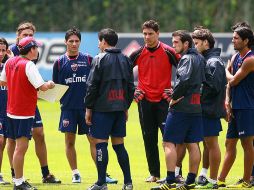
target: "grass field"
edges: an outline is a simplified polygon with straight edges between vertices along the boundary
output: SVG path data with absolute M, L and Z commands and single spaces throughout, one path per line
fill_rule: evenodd
M 85 190 L 96 181 L 97 177 L 96 169 L 90 155 L 88 142 L 85 136 L 78 136 L 77 139 L 76 146 L 78 158 L 78 169 L 80 170 L 82 177 L 82 183 L 73 185 L 71 182 L 72 173 L 67 161 L 65 154 L 64 139 L 64 135 L 58 132 L 58 124 L 60 111 L 58 103 L 48 103 L 40 100 L 38 104 L 43 120 L 48 152 L 48 162 L 51 172 L 63 181 L 61 185 L 45 185 L 41 183 L 41 177 L 40 166 L 34 150 L 34 142 L 31 140 L 29 149 L 25 159 L 25 167 L 24 175 L 29 181 L 39 189 L 44 190 Z M 125 141 L 125 144 L 129 154 L 134 188 L 136 190 L 148 190 L 156 184 L 149 184 L 144 182 L 145 178 L 149 176 L 146 161 L 142 136 L 139 124 L 137 108 L 136 104 L 133 103 L 129 112 L 129 120 L 127 124 L 127 137 Z M 109 145 L 109 160 L 108 171 L 112 177 L 117 178 L 119 181 L 117 185 L 108 185 L 109 190 L 121 190 L 123 182 L 123 177 L 114 152 L 110 144 Z M 227 182 L 231 183 L 235 182 L 242 177 L 243 167 L 243 152 L 240 147 L 240 143 L 238 143 L 239 151 L 238 150 L 237 160 L 228 177 Z M 8 162 L 7 155 L 5 149 L 2 171 L 6 180 L 11 180 L 10 169 Z M 163 149 L 160 145 L 161 173 L 162 177 L 166 176 L 166 172 Z M 222 153 L 222 159 L 223 159 L 225 150 L 224 146 L 226 126 L 227 126 L 223 120 L 223 127 L 224 131 L 221 133 L 220 142 Z M 188 155 L 183 162 L 183 171 L 184 177 L 186 177 L 188 166 Z M 0 186 L 0 190 L 14 189 L 12 184 L 7 186 Z M 158 144 L 161 145 L 161 137 Z

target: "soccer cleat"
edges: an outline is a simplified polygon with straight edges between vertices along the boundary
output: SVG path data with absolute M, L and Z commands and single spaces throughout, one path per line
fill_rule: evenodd
M 175 180 L 177 184 L 184 184 L 185 180 L 181 175 L 179 175 L 175 177 Z
M 219 187 L 217 183 L 213 184 L 209 182 L 205 185 L 199 185 L 194 188 L 199 189 L 218 189 Z
M 152 176 L 150 176 L 144 181 L 147 182 L 155 182 L 161 178 L 157 177 L 150 175 Z
M 3 177 L 4 176 L 0 175 L 0 185 L 7 185 L 11 183 L 9 182 L 4 181 Z
M 113 178 L 111 178 L 109 174 L 106 174 L 106 183 L 109 184 L 117 184 L 118 182 L 118 180 Z
M 186 190 L 195 189 L 196 184 L 194 182 L 193 184 L 189 184 L 188 186 L 188 184 L 184 184 L 180 185 L 175 189 L 178 190 Z
M 156 181 L 156 183 L 162 184 L 166 182 L 166 178 L 162 178 L 162 179 Z
M 245 188 L 250 188 L 253 186 L 251 184 L 246 182 L 242 179 L 239 180 L 239 181 L 234 184 L 230 185 L 227 185 L 227 188 L 240 188 L 238 189 Z
M 100 186 L 96 184 L 94 184 L 86 190 L 108 190 L 107 184 L 106 183 Z
M 37 188 L 32 186 L 26 181 L 25 180 L 22 184 L 17 186 L 14 184 L 14 186 L 13 190 L 37 190 Z
M 81 183 L 81 178 L 80 174 L 74 174 L 72 177 L 72 183 Z
M 133 190 L 133 184 L 131 183 L 126 183 L 128 184 L 124 184 L 122 188 L 122 190 Z
M 55 178 L 56 177 L 52 174 L 49 174 L 47 177 L 43 178 L 42 177 L 42 182 L 45 183 L 61 183 L 61 181 L 59 179 Z
M 151 190 L 175 190 L 176 188 L 176 183 L 170 184 L 169 184 L 166 182 L 160 185 L 161 186 L 152 187 Z
M 205 176 L 201 175 L 198 177 L 197 184 L 200 185 L 206 185 L 208 182 L 207 178 Z
M 217 181 L 218 187 L 226 187 L 226 182 L 224 182 L 219 180 Z

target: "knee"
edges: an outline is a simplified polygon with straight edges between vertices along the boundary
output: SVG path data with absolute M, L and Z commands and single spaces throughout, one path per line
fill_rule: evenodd
M 66 149 L 69 149 L 74 148 L 75 144 L 75 143 L 76 142 L 67 140 L 65 144 L 66 145 Z M 91 145 L 90 144 L 90 146 L 91 146 Z
M 41 143 L 45 142 L 45 137 L 44 132 L 41 128 L 41 130 L 34 130 L 33 133 L 33 137 L 35 142 L 41 142 Z

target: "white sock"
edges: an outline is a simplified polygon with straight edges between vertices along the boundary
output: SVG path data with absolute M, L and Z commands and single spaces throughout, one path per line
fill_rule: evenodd
M 78 169 L 73 169 L 75 170 L 72 170 L 73 175 L 78 174 L 80 174 Z
M 204 168 L 202 168 L 200 175 L 201 176 L 207 177 L 207 175 L 208 169 Z
M 180 167 L 175 167 L 175 177 L 177 177 L 178 176 L 180 171 Z
M 213 184 L 216 184 L 217 182 L 217 180 L 214 180 L 210 178 L 209 177 L 208 181 Z
M 22 176 L 21 178 L 17 179 L 14 180 L 16 186 L 18 186 L 22 184 L 24 181 Z

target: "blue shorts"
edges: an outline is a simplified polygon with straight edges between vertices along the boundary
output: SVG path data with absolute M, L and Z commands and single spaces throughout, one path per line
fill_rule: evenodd
M 63 133 L 67 132 L 76 134 L 78 129 L 78 133 L 79 135 L 88 134 L 88 132 L 89 128 L 87 126 L 85 122 L 85 111 L 82 109 L 73 109 L 71 110 L 62 110 L 61 113 L 59 125 L 59 131 L 63 132 Z
M 203 127 L 204 137 L 220 136 L 219 135 L 220 131 L 222 131 L 222 127 L 221 122 L 219 118 L 209 118 L 204 116 L 202 117 L 203 123 Z
M 232 118 L 228 125 L 227 138 L 241 138 L 245 137 L 254 136 L 254 110 L 246 109 L 244 110 L 233 110 L 232 109 L 234 118 Z
M 21 119 L 15 119 L 7 117 L 8 128 L 7 128 L 6 132 L 7 138 L 9 138 L 15 140 L 21 137 L 26 137 L 30 140 L 32 136 L 32 127 L 34 119 L 35 118 Z
M 0 114 L 0 136 L 6 137 L 7 123 L 7 116 L 6 115 L 4 116 Z
M 194 143 L 199 142 L 203 140 L 203 129 L 202 116 L 199 114 L 186 113 L 170 111 L 167 116 L 163 139 L 164 142 L 171 142 L 176 144 L 189 143 Z
M 92 119 L 92 124 L 93 124 L 90 128 L 90 135 L 95 138 L 98 139 L 107 139 L 110 137 L 108 136 L 117 137 L 125 137 L 126 135 L 126 115 L 124 111 L 117 111 L 115 112 L 93 112 Z
M 32 128 L 43 127 L 42 119 L 39 111 L 38 106 L 36 106 L 35 116 Z

